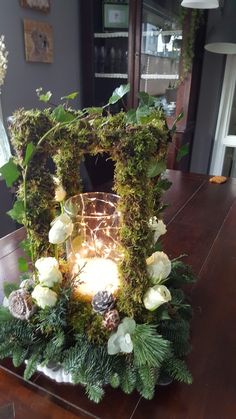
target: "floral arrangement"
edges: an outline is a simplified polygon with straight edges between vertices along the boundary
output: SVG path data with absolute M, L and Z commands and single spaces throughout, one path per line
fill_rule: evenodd
M 15 149 L 15 157 L 0 169 L 8 186 L 15 185 L 17 189 L 17 199 L 9 215 L 27 228 L 27 239 L 21 244 L 30 259 L 19 258 L 19 268 L 22 272 L 19 284 L 5 283 L 5 300 L 0 308 L 0 358 L 11 357 L 16 367 L 27 360 L 24 376 L 28 380 L 38 367 L 54 362 L 61 366 L 66 373 L 71 374 L 73 383 L 83 385 L 89 398 L 96 402 L 100 401 L 104 393 L 104 386 L 108 384 L 115 388 L 120 387 L 127 394 L 137 389 L 144 398 L 151 399 L 154 395 L 155 387 L 166 376 L 189 384 L 193 380 L 183 358 L 190 351 L 189 336 L 189 323 L 191 316 L 191 308 L 181 286 L 194 280 L 190 268 L 184 264 L 180 258 L 171 261 L 161 248 L 161 238 L 167 231 L 161 216 L 164 207 L 160 202 L 161 195 L 169 186 L 169 182 L 161 174 L 165 169 L 165 159 L 169 138 L 169 134 L 162 111 L 154 106 L 155 99 L 145 93 L 140 93 L 140 103 L 138 108 L 112 115 L 109 108 L 128 92 L 129 86 L 124 85 L 115 90 L 107 105 L 102 108 L 88 108 L 78 111 L 68 108 L 67 102 L 74 98 L 75 93 L 64 97 L 65 103 L 53 109 L 26 111 L 21 109 L 15 113 L 11 133 L 11 139 Z M 119 229 L 119 244 L 121 256 L 118 263 L 119 286 L 115 293 L 101 287 L 88 301 L 75 292 L 87 267 L 81 266 L 75 276 L 66 257 L 64 243 L 72 239 L 77 227 L 75 221 L 65 210 L 64 200 L 81 191 L 82 183 L 77 169 L 85 153 L 96 153 L 108 152 L 115 163 L 114 190 L 119 197 L 117 210 L 121 217 Z M 52 158 L 56 166 L 56 173 L 51 174 L 48 168 L 48 155 Z M 41 101 L 48 102 L 52 93 L 37 92 Z M 99 282 L 98 273 L 94 271 L 94 283 Z

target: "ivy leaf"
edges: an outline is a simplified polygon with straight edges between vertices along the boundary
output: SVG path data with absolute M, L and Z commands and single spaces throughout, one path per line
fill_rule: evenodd
M 164 178 L 162 179 L 160 179 L 157 184 L 157 188 L 162 189 L 160 190 L 166 191 L 171 187 L 172 183 L 172 181 L 171 183 L 168 179 Z
M 148 167 L 147 174 L 148 177 L 151 178 L 155 177 L 160 174 L 166 170 L 166 165 L 165 161 L 158 161 L 152 160 L 154 161 L 151 161 Z
M 52 95 L 51 91 L 48 91 L 44 93 L 42 93 L 42 88 L 38 88 L 37 90 L 36 88 L 36 92 L 38 97 L 40 101 L 47 103 L 51 99 Z
M 0 307 L 0 322 L 4 321 L 8 321 L 8 320 L 12 319 L 12 316 L 8 309 L 8 308 L 1 306 Z
M 61 97 L 61 100 L 67 99 L 65 100 L 73 100 L 78 96 L 78 92 L 73 92 L 65 96 Z
M 12 158 L 10 158 L 8 162 L 0 168 L 0 172 L 5 180 L 8 187 L 11 187 L 15 181 L 19 178 L 20 174 L 20 172 L 18 169 L 17 165 L 14 163 Z
M 75 116 L 73 115 L 69 112 L 64 109 L 63 105 L 58 105 L 54 110 L 52 113 L 53 118 L 57 121 L 60 122 L 70 122 L 75 119 Z
M 19 257 L 18 260 L 18 268 L 20 272 L 27 272 L 28 270 L 28 263 L 26 259 L 22 257 Z
M 114 104 L 119 101 L 122 97 L 130 91 L 130 84 L 128 83 L 129 84 L 119 86 L 119 87 L 115 89 L 111 97 L 110 98 L 108 103 L 110 104 Z
M 125 115 L 126 123 L 129 124 L 135 124 L 137 123 L 136 110 L 134 109 L 130 109 Z
M 30 160 L 33 153 L 36 147 L 35 146 L 31 141 L 27 146 L 24 159 L 23 165 L 26 166 Z
M 147 105 L 149 107 L 154 105 L 156 101 L 156 98 L 152 96 L 145 92 L 140 92 L 138 93 L 138 97 L 140 100 L 140 105 L 142 106 Z
M 185 156 L 189 153 L 189 143 L 185 143 L 187 144 L 182 145 L 179 150 L 177 154 L 176 161 L 178 162 Z
M 7 213 L 12 219 L 17 221 L 18 223 L 22 224 L 24 216 L 25 211 L 24 210 L 24 205 L 23 201 L 19 200 L 17 200 L 14 204 L 13 208 L 9 211 Z
M 14 291 L 18 289 L 19 289 L 19 285 L 15 283 L 5 282 L 3 284 L 4 295 L 8 298 L 12 291 Z
M 102 115 L 103 111 L 103 108 L 101 107 L 86 107 L 88 108 L 84 108 L 84 112 L 85 110 L 89 115 L 93 115 L 97 114 L 98 115 Z

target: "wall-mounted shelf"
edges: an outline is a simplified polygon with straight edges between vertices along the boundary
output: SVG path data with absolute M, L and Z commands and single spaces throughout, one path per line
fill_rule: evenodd
M 107 38 L 105 39 L 110 38 L 128 38 L 128 32 L 109 32 L 105 33 L 94 33 L 94 38 Z
M 154 79 L 163 80 L 178 80 L 179 78 L 179 76 L 174 74 L 141 74 L 141 79 L 150 80 L 156 80 Z
M 128 77 L 128 75 L 123 73 L 95 73 L 95 78 L 106 78 L 115 79 L 113 78 L 118 79 L 127 79 Z

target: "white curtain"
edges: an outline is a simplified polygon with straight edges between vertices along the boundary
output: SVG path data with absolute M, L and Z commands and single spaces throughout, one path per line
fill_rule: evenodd
M 9 159 L 11 155 L 11 153 L 8 139 L 5 128 L 3 123 L 3 119 L 1 103 L 1 95 L 0 97 L 0 167 L 4 165 Z

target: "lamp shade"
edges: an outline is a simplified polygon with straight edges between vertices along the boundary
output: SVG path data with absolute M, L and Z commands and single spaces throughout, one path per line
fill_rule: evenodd
M 226 1 L 222 12 L 218 11 L 212 11 L 210 16 L 209 14 L 208 28 L 205 47 L 206 51 L 222 54 L 236 54 L 236 33 L 235 26 L 236 6 L 236 2 L 232 1 Z
M 189 8 L 204 9 L 209 9 L 218 8 L 219 6 L 219 0 L 184 0 L 181 2 L 181 6 Z

